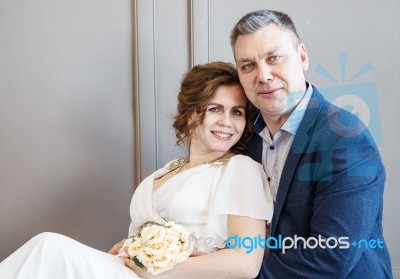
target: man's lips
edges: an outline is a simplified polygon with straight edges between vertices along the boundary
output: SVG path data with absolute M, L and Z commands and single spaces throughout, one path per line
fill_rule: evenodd
M 258 93 L 256 94 L 261 95 L 270 95 L 275 93 L 282 89 L 283 88 L 273 88 L 275 89 L 270 89 L 258 91 Z

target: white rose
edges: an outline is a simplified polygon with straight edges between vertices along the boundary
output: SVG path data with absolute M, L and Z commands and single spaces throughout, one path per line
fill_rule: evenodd
M 144 249 L 136 256 L 137 258 L 143 265 L 148 266 L 152 263 L 153 255 L 147 253 L 145 249 Z
M 128 253 L 131 258 L 135 256 L 144 248 L 144 244 L 140 238 L 136 237 L 134 237 L 133 241 L 128 248 Z
M 170 258 L 166 255 L 161 255 L 159 256 L 153 257 L 153 265 L 158 267 L 163 268 L 169 267 L 171 266 L 171 262 Z
M 157 225 L 153 225 L 153 226 L 144 227 L 142 231 L 141 232 L 141 238 L 143 242 L 154 241 L 158 242 L 163 240 L 165 236 L 165 228 L 161 226 Z
M 166 248 L 166 243 L 163 241 L 157 241 L 159 242 L 153 241 L 151 241 L 146 244 L 146 250 L 149 254 L 156 255 L 160 255 L 164 254 L 167 247 Z
M 173 268 L 173 264 L 169 258 L 165 255 L 161 255 L 159 256 L 153 257 L 152 262 L 149 266 L 148 264 L 148 272 L 153 273 L 151 274 L 156 275 L 165 271 L 169 270 Z
M 180 253 L 181 249 L 181 247 L 179 243 L 178 242 L 174 242 L 170 244 L 166 247 L 166 252 L 170 254 L 171 255 L 175 255 Z

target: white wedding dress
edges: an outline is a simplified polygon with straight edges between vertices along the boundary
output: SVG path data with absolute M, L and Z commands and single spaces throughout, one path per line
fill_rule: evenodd
M 273 202 L 262 166 L 246 156 L 236 155 L 227 162 L 218 162 L 211 164 L 205 164 L 180 172 L 171 178 L 153 193 L 153 181 L 170 171 L 172 163 L 168 164 L 143 180 L 133 195 L 130 210 L 132 220 L 129 229 L 129 236 L 133 236 L 144 222 L 152 221 L 161 224 L 167 221 L 173 221 L 184 226 L 187 232 L 195 235 L 198 240 L 198 249 L 207 253 L 215 251 L 218 247 L 222 247 L 228 236 L 227 218 L 229 214 L 250 217 L 257 219 L 271 220 L 273 211 Z M 43 233 L 34 237 L 6 259 L 0 263 L 0 279 L 17 279 L 28 278 L 38 279 L 105 278 L 138 278 L 131 270 L 124 266 L 122 259 L 87 246 L 65 236 L 53 233 Z

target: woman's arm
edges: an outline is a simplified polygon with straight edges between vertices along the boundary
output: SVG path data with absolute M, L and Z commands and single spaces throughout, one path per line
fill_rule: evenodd
M 150 275 L 147 271 L 136 266 L 134 262 L 127 258 L 125 260 L 125 264 L 140 276 L 146 278 L 155 278 L 159 279 L 170 278 L 225 278 L 255 278 L 258 274 L 261 266 L 264 253 L 264 249 L 258 247 L 251 251 L 243 247 L 239 248 L 237 244 L 235 248 L 228 248 L 217 251 L 213 253 L 195 257 L 189 257 L 186 261 L 175 266 L 173 270 L 168 271 L 156 276 Z M 259 220 L 248 217 L 232 215 L 229 215 L 228 219 L 229 237 L 237 236 L 243 239 L 244 237 L 253 239 L 259 236 L 265 238 L 265 232 L 266 224 L 264 220 Z M 246 246 L 252 244 L 246 241 Z

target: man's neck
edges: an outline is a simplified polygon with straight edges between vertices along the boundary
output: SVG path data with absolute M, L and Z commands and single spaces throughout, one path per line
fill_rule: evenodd
M 285 113 L 285 114 L 274 117 L 275 116 L 267 116 L 262 114 L 263 119 L 269 132 L 271 136 L 271 138 L 273 138 L 277 131 L 281 128 L 288 118 L 289 117 L 289 113 Z
M 301 97 L 297 99 L 294 106 L 286 112 L 282 114 L 273 115 L 269 114 L 265 114 L 261 112 L 261 114 L 268 130 L 271 136 L 271 138 L 273 138 L 277 131 L 282 127 L 289 117 L 290 115 L 296 108 L 303 99 L 306 93 L 308 88 L 308 84 L 306 82 L 304 90 L 305 91 L 301 90 L 298 92 L 302 92 L 302 93 Z

